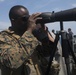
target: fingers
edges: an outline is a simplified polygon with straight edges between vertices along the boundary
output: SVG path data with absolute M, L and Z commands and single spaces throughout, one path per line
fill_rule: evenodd
M 42 19 L 42 17 L 37 17 L 39 18 L 35 18 L 35 21 Z
M 30 16 L 32 19 L 33 19 L 37 18 L 41 13 L 35 13 Z
M 32 14 L 33 18 L 39 17 L 38 16 L 42 13 L 36 13 Z

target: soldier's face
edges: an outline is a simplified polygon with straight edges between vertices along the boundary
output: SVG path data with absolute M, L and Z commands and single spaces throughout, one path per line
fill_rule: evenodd
M 16 13 L 20 14 L 18 15 L 20 16 L 16 18 L 14 22 L 15 24 L 15 26 L 14 27 L 19 30 L 25 30 L 27 27 L 27 23 L 29 15 L 29 12 L 28 14 L 27 10 L 22 9 Z
M 22 18 L 20 18 L 16 20 L 16 24 L 18 25 L 15 25 L 15 27 L 21 30 L 24 29 L 22 30 L 26 29 L 27 25 L 27 21 L 23 21 Z

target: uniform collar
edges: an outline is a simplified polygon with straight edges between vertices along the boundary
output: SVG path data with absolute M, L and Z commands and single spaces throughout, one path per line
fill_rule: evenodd
M 16 34 L 15 33 L 9 26 L 9 29 L 5 30 L 5 31 L 14 37 L 18 39 L 20 38 L 20 36 Z

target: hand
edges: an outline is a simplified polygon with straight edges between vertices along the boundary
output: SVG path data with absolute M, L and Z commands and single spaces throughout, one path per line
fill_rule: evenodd
M 42 13 L 36 13 L 34 14 L 33 14 L 29 17 L 28 22 L 28 26 L 27 30 L 30 30 L 32 32 L 36 27 L 36 21 L 39 19 L 43 19 L 41 17 L 37 17 Z

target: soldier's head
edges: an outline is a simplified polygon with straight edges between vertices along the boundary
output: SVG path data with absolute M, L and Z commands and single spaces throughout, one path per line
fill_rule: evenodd
M 29 12 L 26 7 L 25 7 L 21 5 L 15 5 L 17 6 L 13 6 L 10 10 L 9 13 L 9 17 L 11 21 L 12 27 L 13 29 L 24 30 L 27 28 L 27 21 L 29 17 Z
M 71 30 L 71 28 L 68 28 L 68 32 L 72 31 Z

